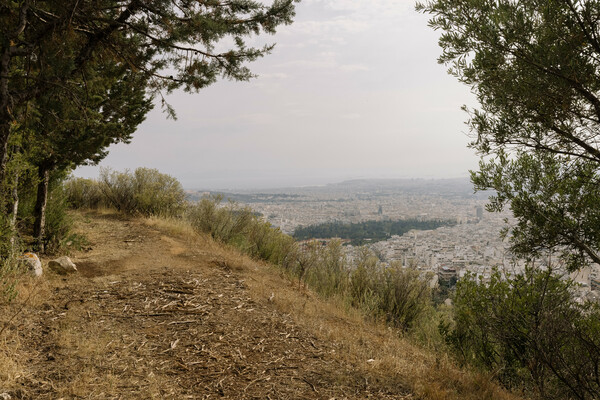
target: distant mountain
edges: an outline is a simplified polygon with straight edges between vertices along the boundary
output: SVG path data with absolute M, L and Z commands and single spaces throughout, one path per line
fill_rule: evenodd
M 359 179 L 351 180 L 319 186 L 295 187 L 269 189 L 211 192 L 222 194 L 226 198 L 242 202 L 264 201 L 265 199 L 283 201 L 299 201 L 302 196 L 324 196 L 329 197 L 334 196 L 344 196 L 349 194 L 390 195 L 404 193 L 419 195 L 438 195 L 446 197 L 472 197 L 486 199 L 491 192 L 474 193 L 474 189 L 470 179 L 466 178 L 438 179 Z
M 411 192 L 423 194 L 449 194 L 472 195 L 474 192 L 473 185 L 470 181 L 470 178 L 463 178 L 441 179 L 362 179 L 350 180 L 328 185 L 326 187 L 335 188 L 343 188 L 348 190 L 372 192 L 377 191 L 395 192 L 399 191 L 404 192 Z

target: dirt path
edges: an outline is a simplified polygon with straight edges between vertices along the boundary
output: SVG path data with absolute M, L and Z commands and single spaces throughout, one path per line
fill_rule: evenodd
M 24 373 L 15 378 L 15 387 L 4 391 L 17 399 L 359 399 L 414 398 L 397 382 L 383 383 L 344 362 L 339 344 L 318 339 L 315 333 L 295 322 L 294 317 L 282 311 L 267 296 L 258 296 L 248 289 L 245 276 L 213 246 L 204 246 L 165 233 L 135 220 L 121 220 L 118 216 L 88 214 L 81 219 L 81 230 L 91 242 L 91 250 L 74 254 L 73 258 L 80 271 L 78 275 L 67 277 L 49 276 L 31 303 L 9 327 L 12 344 L 18 351 Z

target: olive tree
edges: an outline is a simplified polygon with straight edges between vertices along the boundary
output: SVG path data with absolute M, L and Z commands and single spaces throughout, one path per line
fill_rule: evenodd
M 599 190 L 600 144 L 600 0 L 432 0 L 419 3 L 416 9 L 431 14 L 430 25 L 441 32 L 439 43 L 443 51 L 439 61 L 450 66 L 450 73 L 469 86 L 481 105 L 476 109 L 467 109 L 473 136 L 471 144 L 482 156 L 479 171 L 471 173 L 476 189 L 493 189 L 497 192 L 487 207 L 494 212 L 509 206 L 519 222 L 511 229 L 511 241 L 516 254 L 532 259 L 548 249 L 560 252 L 569 269 L 578 269 L 590 262 L 600 262 L 600 194 Z

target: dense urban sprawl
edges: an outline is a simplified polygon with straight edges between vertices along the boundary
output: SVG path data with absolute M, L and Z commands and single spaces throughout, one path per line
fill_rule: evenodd
M 392 236 L 388 240 L 376 242 L 368 245 L 385 263 L 399 262 L 406 267 L 414 267 L 434 275 L 434 281 L 454 281 L 469 273 L 475 274 L 481 281 L 486 281 L 497 266 L 505 274 L 522 271 L 525 266 L 524 260 L 516 260 L 508 249 L 508 239 L 501 239 L 501 233 L 512 221 L 509 209 L 499 213 L 490 213 L 485 210 L 488 194 L 474 193 L 467 179 L 447 180 L 420 180 L 352 181 L 318 187 L 294 188 L 242 193 L 224 193 L 226 197 L 249 206 L 285 233 L 292 234 L 296 228 L 330 222 L 353 223 L 371 221 L 411 219 L 435 219 L 456 221 L 456 225 L 424 231 L 413 230 L 401 236 Z M 600 269 L 595 265 L 568 276 L 580 283 L 579 296 L 599 297 L 600 282 L 596 278 L 600 274 Z M 537 260 L 537 265 L 542 268 L 550 264 L 561 273 L 558 260 L 549 255 L 547 259 Z M 348 257 L 353 257 L 359 249 L 347 244 L 346 251 Z M 331 238 L 314 238 L 327 240 Z

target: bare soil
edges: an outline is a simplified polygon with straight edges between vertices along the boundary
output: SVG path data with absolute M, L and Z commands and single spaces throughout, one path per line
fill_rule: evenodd
M 192 240 L 140 221 L 111 214 L 88 213 L 80 217 L 79 229 L 91 242 L 87 251 L 73 252 L 71 257 L 78 267 L 79 274 L 62 277 L 46 271 L 46 276 L 29 287 L 31 298 L 3 309 L 1 322 L 7 322 L 13 313 L 18 313 L 0 337 L 0 348 L 10 349 L 15 371 L 0 390 L 15 399 L 354 399 L 416 399 L 399 374 L 370 367 L 374 360 L 362 359 L 356 362 L 347 354 L 349 347 L 334 340 L 326 340 L 316 324 L 301 323 L 289 310 L 277 287 L 296 292 L 310 304 L 320 304 L 287 278 L 275 275 L 268 267 L 231 254 L 208 240 Z M 350 321 L 336 321 L 343 331 L 355 329 Z M 265 275 L 272 275 L 270 283 L 257 282 Z

